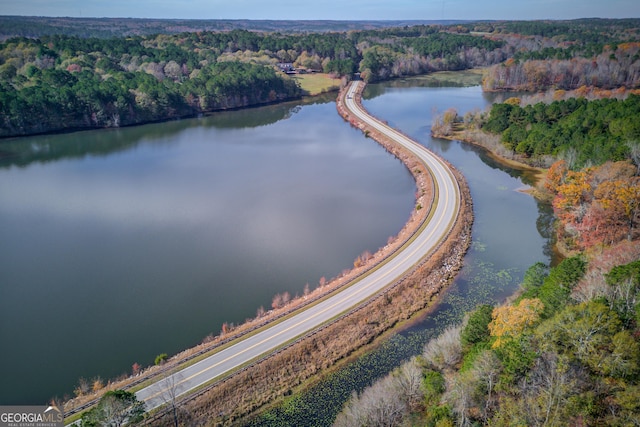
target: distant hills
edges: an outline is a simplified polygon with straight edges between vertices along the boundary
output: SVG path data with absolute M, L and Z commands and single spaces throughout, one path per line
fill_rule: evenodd
M 249 20 L 209 19 L 205 20 L 187 19 L 152 19 L 130 18 L 87 18 L 12 16 L 0 16 L 0 41 L 16 36 L 39 37 L 46 35 L 66 35 L 87 38 L 91 37 L 102 38 L 120 37 L 133 35 L 172 34 L 201 31 L 227 31 L 235 29 L 241 29 L 257 31 L 294 33 L 344 31 L 437 24 L 448 25 L 470 22 L 462 20 L 395 20 L 373 21 L 364 20 L 358 21 L 322 20 Z

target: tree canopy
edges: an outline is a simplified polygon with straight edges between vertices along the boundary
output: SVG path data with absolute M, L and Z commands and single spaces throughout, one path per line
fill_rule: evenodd
M 489 118 L 482 128 L 487 131 L 501 134 L 501 139 L 506 148 L 529 157 L 539 157 L 547 155 L 561 157 L 571 153 L 575 155 L 574 161 L 571 167 L 577 168 L 587 165 L 598 165 L 610 161 L 619 161 L 629 157 L 629 148 L 626 142 L 640 140 L 640 123 L 637 119 L 640 115 L 640 96 L 631 94 L 626 100 L 610 99 L 602 99 L 589 101 L 584 98 L 572 98 L 547 104 L 543 102 L 523 107 L 507 103 L 494 104 L 491 109 Z
M 241 29 L 221 32 L 205 31 L 172 35 L 132 36 L 113 38 L 82 37 L 63 35 L 45 35 L 38 39 L 15 37 L 0 43 L 0 137 L 84 128 L 115 127 L 193 115 L 220 109 L 242 107 L 300 97 L 303 93 L 296 83 L 278 70 L 277 63 L 290 63 L 314 71 L 344 75 L 362 72 L 365 79 L 370 81 L 440 70 L 453 70 L 494 63 L 504 58 L 498 51 L 504 43 L 476 36 L 451 34 L 436 26 L 417 26 L 404 28 L 345 32 L 286 34 L 275 32 L 263 33 Z

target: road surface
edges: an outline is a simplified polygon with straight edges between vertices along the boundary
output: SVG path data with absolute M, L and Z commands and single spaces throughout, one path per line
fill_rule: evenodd
M 448 234 L 458 213 L 460 196 L 458 183 L 445 163 L 422 146 L 370 116 L 353 98 L 359 82 L 352 82 L 344 101 L 347 108 L 358 118 L 404 146 L 422 160 L 431 172 L 434 179 L 435 199 L 432 216 L 428 223 L 411 243 L 398 252 L 381 267 L 335 295 L 285 320 L 271 326 L 254 335 L 245 338 L 235 344 L 136 393 L 138 400 L 145 401 L 147 411 L 171 402 L 179 396 L 215 379 L 223 378 L 238 368 L 262 357 L 307 334 L 360 304 L 396 282 L 423 260 Z

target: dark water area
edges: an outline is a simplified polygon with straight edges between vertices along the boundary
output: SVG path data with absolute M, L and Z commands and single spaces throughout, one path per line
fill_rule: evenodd
M 441 296 L 437 307 L 381 343 L 379 347 L 322 380 L 307 391 L 287 400 L 284 404 L 253 421 L 250 425 L 315 426 L 329 426 L 354 391 L 360 391 L 413 356 L 421 353 L 424 345 L 450 325 L 460 322 L 464 313 L 483 303 L 497 304 L 517 290 L 526 269 L 536 262 L 553 263 L 552 212 L 549 206 L 537 202 L 522 190 L 532 183 L 530 174 L 504 166 L 490 158 L 483 149 L 464 143 L 431 138 L 430 129 L 433 116 L 453 107 L 462 115 L 468 111 L 485 108 L 493 102 L 493 95 L 483 94 L 480 87 L 430 87 L 418 78 L 367 86 L 362 102 L 369 112 L 399 129 L 447 160 L 464 174 L 471 192 L 475 217 L 472 232 L 472 245 L 464 259 L 464 266 L 453 284 Z
M 415 183 L 403 165 L 376 144 L 348 125 L 336 114 L 334 94 L 312 100 L 216 114 L 200 118 L 120 129 L 14 139 L 0 142 L 0 373 L 0 404 L 45 404 L 52 396 L 72 396 L 79 377 L 109 379 L 130 371 L 134 362 L 149 366 L 160 353 L 174 354 L 200 342 L 207 334 L 219 332 L 223 322 L 238 323 L 255 316 L 259 306 L 269 309 L 275 293 L 302 294 L 306 282 L 314 289 L 322 275 L 330 279 L 351 266 L 354 259 L 365 250 L 375 251 L 403 227 L 414 205 Z

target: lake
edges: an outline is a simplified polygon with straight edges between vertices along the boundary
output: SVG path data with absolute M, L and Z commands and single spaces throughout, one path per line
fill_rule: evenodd
M 363 250 L 375 251 L 402 228 L 414 205 L 415 184 L 403 164 L 343 121 L 335 110 L 335 94 L 303 101 L 210 115 L 205 117 L 129 128 L 5 140 L 0 143 L 0 341 L 6 343 L 0 355 L 0 404 L 43 404 L 53 396 L 72 395 L 80 377 L 109 379 L 130 371 L 133 362 L 149 365 L 159 353 L 174 354 L 220 331 L 223 322 L 237 323 L 254 316 L 259 306 L 268 309 L 275 293 L 302 294 L 306 282 L 315 287 L 321 277 L 337 277 Z M 458 279 L 443 296 L 439 309 L 383 343 L 381 347 L 325 380 L 279 413 L 282 422 L 328 425 L 352 390 L 361 388 L 420 350 L 426 341 L 479 302 L 499 302 L 516 289 L 525 269 L 536 261 L 551 262 L 551 211 L 520 191 L 529 182 L 526 174 L 501 166 L 471 145 L 430 138 L 431 116 L 454 106 L 460 113 L 489 105 L 493 98 L 482 93 L 480 87 L 431 87 L 418 78 L 367 87 L 364 106 L 453 163 L 468 179 L 474 203 L 473 243 Z
M 174 354 L 221 330 L 223 322 L 238 323 L 255 316 L 259 306 L 269 309 L 275 293 L 302 294 L 306 283 L 313 289 L 322 277 L 331 278 L 351 267 L 354 259 L 365 250 L 374 252 L 403 227 L 414 206 L 415 183 L 402 164 L 337 116 L 334 94 L 311 100 L 216 114 L 206 117 L 127 128 L 0 141 L 0 342 L 4 343 L 0 358 L 0 404 L 44 404 L 53 396 L 72 396 L 79 377 L 109 379 L 130 371 L 134 362 L 149 366 L 160 353 Z

